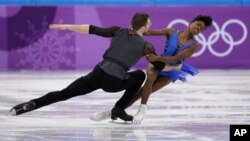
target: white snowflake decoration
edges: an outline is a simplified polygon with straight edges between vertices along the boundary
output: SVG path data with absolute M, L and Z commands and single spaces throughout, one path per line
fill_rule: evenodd
M 42 28 L 40 30 L 36 29 L 34 24 L 32 24 L 28 19 L 27 22 L 28 26 L 32 36 L 26 36 L 25 34 L 21 33 L 16 33 L 17 36 L 28 44 L 28 47 L 23 48 L 19 50 L 18 49 L 18 53 L 22 53 L 25 54 L 25 57 L 19 60 L 19 61 L 16 65 L 16 67 L 31 66 L 31 69 L 39 70 L 60 69 L 60 66 L 64 64 L 64 67 L 75 67 L 75 63 L 72 58 L 74 58 L 74 55 L 69 56 L 68 54 L 74 54 L 75 50 L 75 47 L 71 46 L 66 46 L 66 43 L 71 40 L 74 35 L 72 34 L 74 33 L 60 34 L 63 32 L 57 31 L 47 31 L 48 29 L 48 23 L 45 16 L 44 18 L 43 16 L 43 20 L 41 24 Z M 43 34 L 43 36 L 40 35 Z M 69 58 L 66 57 L 68 56 Z

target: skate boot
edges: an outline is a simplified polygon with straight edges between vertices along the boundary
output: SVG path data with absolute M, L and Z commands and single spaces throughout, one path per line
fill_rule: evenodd
M 94 121 L 101 121 L 111 118 L 111 111 L 109 111 L 111 110 L 107 111 L 95 113 L 92 115 L 91 115 L 90 119 Z
M 14 106 L 10 111 L 12 116 L 13 115 L 19 115 L 33 110 L 36 109 L 36 104 L 34 102 L 30 101 L 28 102 L 24 103 Z
M 111 112 L 111 119 L 113 120 L 117 120 L 117 118 L 119 118 L 125 121 L 132 121 L 133 120 L 133 116 L 127 114 L 124 109 L 119 109 L 121 108 L 114 107 Z

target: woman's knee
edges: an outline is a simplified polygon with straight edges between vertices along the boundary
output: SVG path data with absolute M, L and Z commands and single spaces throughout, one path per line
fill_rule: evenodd
M 157 78 L 157 72 L 153 71 L 147 71 L 147 81 L 152 81 L 152 82 L 156 80 Z

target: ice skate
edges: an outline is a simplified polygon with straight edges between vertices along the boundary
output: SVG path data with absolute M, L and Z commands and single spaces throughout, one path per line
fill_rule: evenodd
M 90 116 L 90 119 L 94 121 L 102 121 L 108 119 L 112 118 L 111 117 L 111 111 L 110 110 L 108 111 L 100 112 L 94 113 L 94 114 Z
M 34 102 L 30 101 L 25 103 L 24 103 L 14 106 L 10 111 L 11 115 L 19 115 L 33 110 L 36 109 L 36 104 Z
M 111 112 L 111 119 L 114 121 L 118 119 L 116 118 L 119 118 L 127 123 L 127 121 L 132 121 L 133 120 L 133 116 L 129 115 L 125 112 L 125 110 L 115 107 L 114 107 Z

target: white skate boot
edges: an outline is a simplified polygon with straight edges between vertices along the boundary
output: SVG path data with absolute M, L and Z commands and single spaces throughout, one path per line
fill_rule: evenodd
M 91 120 L 96 121 L 102 121 L 108 119 L 112 118 L 111 117 L 111 111 L 109 110 L 110 111 L 99 112 L 95 113 L 89 117 Z

